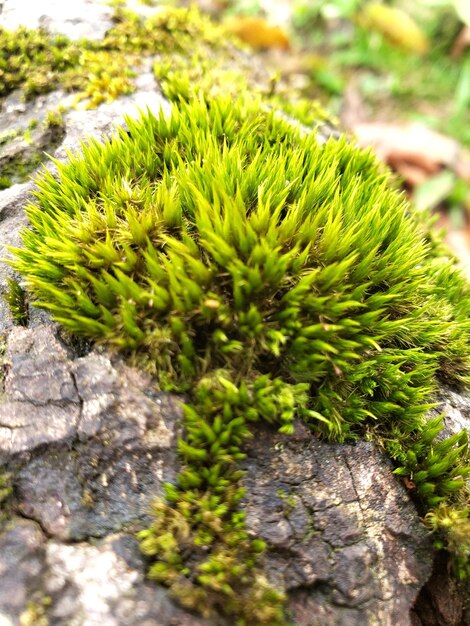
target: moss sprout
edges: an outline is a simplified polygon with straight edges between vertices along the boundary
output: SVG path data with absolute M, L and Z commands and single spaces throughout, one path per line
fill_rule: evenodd
M 8 188 L 14 184 L 12 180 L 9 176 L 4 175 L 0 175 L 0 190 L 2 190 Z
M 430 510 L 425 516 L 424 521 L 429 528 L 435 532 L 444 532 L 447 541 L 443 542 L 441 538 L 438 537 L 435 542 L 436 548 L 447 548 L 452 556 L 454 569 L 459 579 L 468 582 L 470 575 L 470 521 L 468 513 L 468 501 L 464 503 L 466 506 L 459 507 L 442 504 Z
M 49 596 L 34 594 L 38 598 L 29 599 L 25 610 L 21 613 L 19 621 L 20 626 L 49 626 L 50 622 L 47 614 L 48 610 L 52 603 L 52 598 Z
M 102 143 L 93 139 L 65 164 L 57 163 L 59 177 L 44 172 L 38 181 L 35 201 L 26 208 L 32 228 L 22 232 L 24 248 L 15 250 L 14 268 L 20 271 L 38 306 L 45 308 L 70 332 L 107 345 L 154 375 L 162 389 L 186 393 L 190 402 L 184 406 L 184 436 L 178 444 L 182 465 L 176 484 L 166 485 L 165 498 L 154 503 L 154 524 L 139 534 L 143 551 L 153 559 L 150 577 L 169 586 L 185 605 L 208 615 L 218 610 L 234 617 L 238 624 L 284 624 L 282 594 L 269 586 L 262 572 L 263 542 L 248 535 L 239 502 L 243 497 L 243 473 L 238 466 L 255 422 L 265 420 L 289 435 L 297 417 L 322 436 L 342 442 L 370 432 L 394 459 L 399 473 L 413 480 L 427 518 L 463 562 L 469 555 L 454 549 L 468 533 L 469 493 L 465 481 L 470 471 L 465 433 L 436 443 L 442 424 L 426 420 L 438 376 L 457 383 L 469 383 L 469 286 L 452 261 L 437 253 L 417 217 L 372 155 L 341 139 L 319 144 L 314 133 L 306 135 L 258 101 L 217 97 L 180 102 L 169 117 L 149 111 L 138 120 L 127 119 L 128 129 Z M 443 510 L 459 511 L 454 525 L 441 523 Z
M 8 288 L 4 296 L 10 308 L 11 314 L 13 319 L 16 324 L 25 326 L 28 322 L 29 317 L 26 299 L 26 293 L 17 280 L 7 278 L 7 282 Z
M 65 110 L 63 106 L 60 106 L 55 109 L 51 110 L 47 112 L 45 122 L 48 129 L 55 130 L 65 130 L 65 122 L 63 116 Z
M 10 497 L 13 493 L 12 482 L 12 478 L 10 474 L 6 472 L 2 469 L 0 469 L 0 525 L 7 520 L 8 516 L 6 512 L 6 506 Z

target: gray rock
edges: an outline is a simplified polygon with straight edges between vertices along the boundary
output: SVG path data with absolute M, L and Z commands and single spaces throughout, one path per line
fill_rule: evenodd
M 431 573 L 432 555 L 430 540 L 404 488 L 392 474 L 390 465 L 371 443 L 361 442 L 354 446 L 327 444 L 316 439 L 299 423 L 295 436 L 290 440 L 266 428 L 254 438 L 249 450 L 246 481 L 247 493 L 245 504 L 249 526 L 271 546 L 266 558 L 266 569 L 278 584 L 290 590 L 290 609 L 298 626 L 311 626 L 312 615 L 317 616 L 321 626 L 359 624 L 391 626 L 408 624 L 410 609 L 419 591 Z
M 28 602 L 34 597 L 40 594 L 39 590 L 45 565 L 45 543 L 46 539 L 40 528 L 36 523 L 26 520 L 16 519 L 11 522 L 0 536 L 0 622 L 1 626 L 19 625 L 21 617 L 27 608 Z
M 38 3 L 34 0 L 4 0 L 1 15 L 1 25 L 8 30 L 13 30 L 21 25 L 33 28 L 45 27 L 53 32 L 61 33 L 74 40 L 85 38 L 100 40 L 112 24 L 111 18 L 112 10 L 108 3 L 94 0 L 74 0 L 74 2 L 64 2 L 60 0 L 50 0 Z
M 47 547 L 47 561 L 48 569 L 45 587 L 52 598 L 58 598 L 57 602 L 53 601 L 50 616 L 52 624 L 67 624 L 67 626 L 117 626 L 121 624 L 147 626 L 161 625 L 204 626 L 208 622 L 190 615 L 173 603 L 164 589 L 146 582 L 144 576 L 145 566 L 139 552 L 136 540 L 126 535 L 111 535 L 96 545 L 84 544 L 66 545 L 50 541 Z
M 15 518 L 0 535 L 0 625 L 5 626 L 43 626 L 118 626 L 122 623 L 131 626 L 213 626 L 205 620 L 189 614 L 171 600 L 166 590 L 145 580 L 145 566 L 135 539 L 123 533 L 111 535 L 93 544 L 87 543 L 64 544 L 47 538 L 35 522 Z
M 453 389 L 442 385 L 437 396 L 438 407 L 433 411 L 433 415 L 445 413 L 443 424 L 443 436 L 450 436 L 462 431 L 462 429 L 469 428 L 470 420 L 470 395 L 469 391 L 460 393 Z
M 47 112 L 55 110 L 62 104 L 65 105 L 72 100 L 66 97 L 63 91 L 57 90 L 47 94 L 42 94 L 38 95 L 32 100 L 25 102 L 21 90 L 15 90 L 1 101 L 0 112 L 0 139 L 4 140 L 10 136 L 23 133 L 35 123 L 37 124 L 45 119 Z
M 161 482 L 174 479 L 176 468 L 174 442 L 177 420 L 181 415 L 180 403 L 166 394 L 155 394 L 144 376 L 120 364 L 112 365 L 108 357 L 93 352 L 81 358 L 75 358 L 60 340 L 54 326 L 46 325 L 31 329 L 15 329 L 10 333 L 5 358 L 5 397 L 0 406 L 0 460 L 15 467 L 16 478 L 17 510 L 26 517 L 37 520 L 49 536 L 70 540 L 104 536 L 108 533 L 142 521 L 147 515 L 151 498 L 161 493 Z

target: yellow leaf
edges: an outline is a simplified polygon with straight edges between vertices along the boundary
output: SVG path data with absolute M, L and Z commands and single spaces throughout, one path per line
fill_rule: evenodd
M 424 33 L 410 16 L 399 8 L 387 6 L 377 2 L 368 3 L 358 17 L 358 21 L 361 26 L 381 32 L 390 42 L 410 51 L 423 54 L 427 52 L 429 48 L 429 41 Z
M 240 16 L 235 16 L 226 21 L 225 24 L 227 31 L 235 35 L 240 39 L 254 48 L 260 49 L 265 48 L 273 48 L 277 47 L 286 50 L 290 48 L 290 42 L 287 34 L 278 26 L 269 25 L 264 19 L 258 17 Z

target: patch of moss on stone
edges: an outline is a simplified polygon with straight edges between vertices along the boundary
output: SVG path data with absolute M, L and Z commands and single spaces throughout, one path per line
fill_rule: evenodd
M 30 175 L 39 168 L 42 163 L 47 157 L 45 157 L 42 151 L 38 152 L 34 151 L 32 155 L 26 158 L 22 155 L 16 156 L 12 158 L 6 163 L 2 164 L 2 178 L 5 188 L 17 183 L 21 183 L 27 180 Z
M 314 135 L 305 136 L 269 109 L 274 105 L 308 125 L 325 117 L 302 99 L 290 103 L 284 87 L 251 66 L 251 59 L 217 27 L 192 9 L 166 10 L 147 20 L 120 9 L 103 43 L 83 42 L 77 57 L 74 44 L 58 40 L 63 73 L 53 68 L 38 39 L 48 34 L 24 35 L 25 54 L 30 61 L 43 63 L 29 85 L 20 75 L 11 83 L 33 93 L 42 87 L 45 67 L 54 81 L 89 98 L 90 106 L 132 90 L 132 68 L 142 55 L 160 54 L 154 68 L 166 96 L 179 103 L 169 119 L 147 115 L 137 122 L 128 119 L 128 131 L 102 144 L 95 141 L 59 169 L 59 182 L 46 172 L 39 182 L 36 203 L 27 209 L 34 230 L 24 232 L 15 267 L 23 273 L 34 296 L 69 331 L 121 351 L 133 362 L 152 372 L 163 389 L 187 392 L 191 402 L 184 407 L 185 434 L 177 446 L 183 463 L 176 484 L 166 486 L 165 499 L 155 502 L 153 526 L 140 534 L 143 551 L 154 560 L 149 576 L 169 586 L 184 605 L 208 615 L 222 611 L 242 624 L 284 624 L 283 594 L 271 588 L 262 573 L 263 542 L 248 536 L 239 502 L 243 498 L 242 473 L 237 465 L 254 422 L 264 419 L 289 434 L 295 418 L 304 419 L 318 434 L 341 441 L 367 434 L 385 447 L 401 474 L 413 482 L 427 522 L 454 554 L 457 572 L 463 576 L 469 570 L 469 458 L 465 432 L 439 442 L 440 420 L 425 421 L 437 378 L 469 384 L 469 286 L 392 185 L 372 156 L 341 141 L 319 146 Z M 256 94 L 252 102 L 221 97 L 226 92 L 236 97 L 245 92 Z M 92 79 L 83 72 L 94 63 Z
M 0 178 L 0 190 L 2 190 L 8 188 L 12 185 L 14 184 L 11 178 L 5 175 L 1 175 Z
M 155 503 L 153 526 L 140 533 L 143 551 L 154 559 L 149 576 L 169 586 L 185 605 L 208 615 L 222 611 L 242 624 L 284 624 L 282 593 L 270 588 L 262 572 L 263 542 L 248 536 L 239 502 L 244 494 L 238 461 L 244 459 L 244 443 L 258 420 L 268 421 L 289 435 L 295 418 L 303 419 L 316 433 L 340 442 L 366 434 L 381 442 L 403 474 L 414 480 L 424 510 L 437 514 L 446 506 L 468 520 L 470 498 L 465 479 L 470 470 L 465 433 L 437 444 L 442 424 L 425 420 L 438 376 L 469 384 L 470 288 L 453 263 L 428 243 L 420 221 L 371 154 L 356 148 L 343 139 L 320 145 L 314 133 L 306 136 L 260 101 L 217 97 L 179 103 L 169 118 L 147 114 L 104 144 L 94 140 L 59 169 L 59 180 L 45 172 L 37 183 L 36 202 L 26 209 L 33 229 L 23 232 L 24 249 L 16 250 L 15 268 L 21 272 L 38 306 L 46 309 L 68 330 L 123 352 L 129 360 L 153 373 L 162 389 L 186 392 L 191 402 L 184 407 L 185 433 L 177 445 L 183 464 L 176 484 L 166 485 L 165 499 Z M 460 551 L 448 526 L 435 523 L 461 563 L 459 572 L 469 563 L 464 548 Z
M 143 18 L 122 8 L 115 8 L 114 24 L 102 41 L 81 40 L 74 42 L 62 35 L 51 34 L 46 29 L 32 30 L 22 27 L 10 32 L 0 27 L 0 96 L 7 95 L 19 87 L 27 98 L 62 87 L 69 91 L 79 93 L 79 99 L 87 99 L 89 107 L 94 107 L 105 101 L 109 101 L 120 95 L 131 93 L 136 89 L 132 79 L 135 75 L 135 68 L 140 65 L 142 55 L 151 55 L 165 51 L 188 52 L 194 48 L 194 42 L 199 40 L 216 45 L 226 37 L 222 30 L 194 9 L 165 9 L 148 18 Z
M 21 134 L 21 129 L 17 129 L 11 130 L 10 129 L 0 134 L 0 146 L 5 144 L 9 142 Z
M 59 76 L 78 63 L 80 56 L 80 45 L 71 43 L 67 38 L 61 35 L 52 35 L 45 30 L 32 30 L 22 27 L 11 32 L 0 27 L 0 96 L 6 95 L 18 87 L 23 87 L 27 97 L 52 90 L 59 80 Z
M 62 105 L 48 111 L 43 119 L 31 119 L 26 127 L 19 125 L 0 136 L 0 188 L 6 188 L 14 184 L 25 182 L 33 172 L 37 170 L 43 162 L 49 159 L 49 155 L 61 144 L 66 132 L 64 120 L 62 116 L 64 109 Z

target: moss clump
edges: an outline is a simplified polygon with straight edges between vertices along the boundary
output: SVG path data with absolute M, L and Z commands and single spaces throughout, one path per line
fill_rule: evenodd
M 24 94 L 27 99 L 63 86 L 68 91 L 80 91 L 80 99 L 89 98 L 89 106 L 94 106 L 134 90 L 134 86 L 130 80 L 132 73 L 129 66 L 138 62 L 137 58 L 131 58 L 123 54 L 115 55 L 102 44 L 86 40 L 74 42 L 61 35 L 53 35 L 45 30 L 32 30 L 22 27 L 14 31 L 10 32 L 0 28 L 0 96 L 7 95 L 16 88 L 22 88 Z
M 1 175 L 0 178 L 0 190 L 2 190 L 8 188 L 14 184 L 10 177 L 9 177 L 5 175 Z
M 73 44 L 65 37 L 61 35 L 52 35 L 45 30 L 32 30 L 21 27 L 12 32 L 6 30 L 0 27 L 0 96 L 6 95 L 18 87 L 24 87 L 25 93 L 29 96 L 50 91 L 58 82 L 59 76 L 71 68 L 77 66 L 81 54 L 79 44 Z
M 159 11 L 153 16 L 146 18 L 137 15 L 131 11 L 117 8 L 114 17 L 116 24 L 107 34 L 100 46 L 104 49 L 126 52 L 153 54 L 164 52 L 191 52 L 199 41 L 217 47 L 223 43 L 227 37 L 223 30 L 193 7 L 188 9 L 167 7 Z
M 436 547 L 441 548 L 447 548 L 453 557 L 454 570 L 460 580 L 465 580 L 467 586 L 470 575 L 470 521 L 468 513 L 468 508 L 454 507 L 441 504 L 441 505 L 427 513 L 424 520 L 427 526 L 434 531 L 444 531 L 447 542 L 443 542 L 439 537 L 435 543 Z
M 226 39 L 223 31 L 195 9 L 168 9 L 160 11 L 154 16 L 144 19 L 125 9 L 117 8 L 114 15 L 115 24 L 108 32 L 102 41 L 97 42 L 84 39 L 75 43 L 62 35 L 54 35 L 43 29 L 33 30 L 21 27 L 11 32 L 0 27 L 0 97 L 7 95 L 17 88 L 22 88 L 26 98 L 61 87 L 71 92 L 79 92 L 79 99 L 88 99 L 88 107 L 95 107 L 102 102 L 109 101 L 123 94 L 130 94 L 136 89 L 132 80 L 135 74 L 133 69 L 141 64 L 142 55 L 146 56 L 165 51 L 189 53 L 193 49 L 195 40 L 201 39 L 207 44 L 216 45 Z
M 238 624 L 283 624 L 282 595 L 268 586 L 260 570 L 264 543 L 248 536 L 239 503 L 244 494 L 237 462 L 244 458 L 243 445 L 252 432 L 251 423 L 264 419 L 290 434 L 297 416 L 322 435 L 341 441 L 367 432 L 382 442 L 403 473 L 424 487 L 417 491 L 428 511 L 449 507 L 467 521 L 469 498 L 463 479 L 469 472 L 465 435 L 436 444 L 440 423 L 426 424 L 427 403 L 439 377 L 468 383 L 470 289 L 451 261 L 436 255 L 410 208 L 371 155 L 341 140 L 319 145 L 314 135 L 306 136 L 259 103 L 220 98 L 183 103 L 167 118 L 149 113 L 138 121 L 128 120 L 128 130 L 103 143 L 92 141 L 60 168 L 58 180 L 46 171 L 38 182 L 35 202 L 26 208 L 33 229 L 23 232 L 24 249 L 17 249 L 14 266 L 23 276 L 38 305 L 50 311 L 69 331 L 113 347 L 155 375 L 162 389 L 187 392 L 191 402 L 184 407 L 185 435 L 178 444 L 182 465 L 177 484 L 166 486 L 166 499 L 155 503 L 155 524 L 140 534 L 143 550 L 155 560 L 149 575 L 167 585 L 186 605 L 208 614 L 217 610 L 236 616 Z
M 4 295 L 5 299 L 9 306 L 13 319 L 16 324 L 26 326 L 28 322 L 29 318 L 28 308 L 26 298 L 26 293 L 16 279 L 7 278 L 7 285 L 8 287 Z
M 40 125 L 36 119 L 24 130 L 17 128 L 5 137 L 5 144 L 12 142 L 10 146 L 6 146 L 4 154 L 0 155 L 0 166 L 1 170 L 0 183 L 0 188 L 6 188 L 14 184 L 26 181 L 30 176 L 48 157 L 46 152 L 53 151 L 61 142 L 65 134 L 65 127 L 63 123 L 58 123 L 57 113 L 51 112 Z

